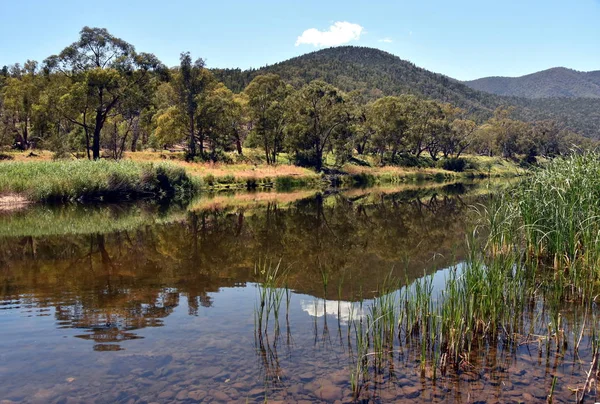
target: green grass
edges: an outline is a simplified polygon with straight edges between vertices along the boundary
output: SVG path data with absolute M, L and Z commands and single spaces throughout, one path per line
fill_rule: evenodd
M 110 201 L 133 199 L 146 197 L 159 198 L 186 197 L 191 195 L 197 187 L 196 182 L 186 174 L 185 169 L 166 164 L 139 163 L 130 161 L 98 161 L 76 160 L 70 161 L 9 162 L 0 164 L 0 193 L 14 193 L 22 195 L 32 201 L 51 201 L 60 202 L 77 200 L 84 201 L 91 201 L 95 200 Z

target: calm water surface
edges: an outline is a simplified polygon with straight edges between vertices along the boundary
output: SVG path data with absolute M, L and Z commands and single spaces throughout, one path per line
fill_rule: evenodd
M 392 360 L 393 368 L 375 377 L 358 398 L 353 396 L 349 377 L 355 360 L 351 323 L 361 319 L 382 282 L 390 273 L 406 285 L 425 274 L 434 274 L 434 287 L 441 288 L 447 268 L 462 261 L 464 240 L 474 208 L 486 204 L 490 197 L 484 183 L 415 189 L 355 190 L 321 195 L 306 191 L 283 195 L 257 194 L 203 198 L 189 206 L 159 207 L 142 204 L 95 207 L 34 208 L 0 216 L 0 402 L 64 403 L 275 402 L 429 401 L 446 402 L 544 402 L 555 374 L 561 377 L 555 400 L 574 400 L 568 388 L 584 381 L 589 362 L 558 355 L 546 356 L 536 344 L 481 349 L 466 369 L 434 379 L 419 372 L 418 353 L 402 350 Z M 288 296 L 282 291 L 284 303 L 277 333 L 272 319 L 265 333 L 257 333 L 256 319 L 263 265 L 277 266 L 287 273 Z

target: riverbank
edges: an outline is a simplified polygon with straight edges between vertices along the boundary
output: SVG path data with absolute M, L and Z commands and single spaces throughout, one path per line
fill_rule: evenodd
M 7 200 L 18 200 L 22 203 L 31 202 L 100 201 L 113 201 L 149 198 L 157 199 L 189 197 L 202 191 L 228 189 L 273 189 L 284 191 L 302 188 L 320 189 L 331 187 L 371 186 L 429 181 L 442 182 L 473 178 L 498 177 L 516 177 L 526 172 L 511 160 L 477 156 L 470 156 L 465 159 L 466 164 L 461 171 L 452 171 L 426 165 L 415 167 L 389 166 L 377 167 L 366 161 L 355 160 L 338 168 L 328 168 L 318 174 L 310 169 L 289 164 L 268 165 L 250 157 L 230 163 L 192 163 L 183 161 L 181 153 L 149 152 L 127 153 L 122 161 L 103 160 L 96 162 L 84 160 L 52 160 L 51 152 L 37 151 L 33 153 L 4 153 L 5 158 L 0 164 L 0 197 Z
M 17 200 L 19 205 L 29 202 L 56 202 L 79 201 L 86 202 L 97 201 L 110 202 L 148 198 L 159 199 L 185 198 L 191 196 L 198 191 L 200 184 L 198 180 L 187 174 L 183 168 L 164 163 L 140 163 L 132 161 L 99 161 L 74 160 L 70 161 L 36 161 L 26 162 L 20 161 L 0 163 L 0 197 L 7 202 L 7 206 Z

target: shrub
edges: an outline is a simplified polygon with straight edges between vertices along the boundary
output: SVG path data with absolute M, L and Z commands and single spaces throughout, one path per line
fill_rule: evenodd
M 466 169 L 467 165 L 467 161 L 462 158 L 448 158 L 438 162 L 437 167 L 450 171 L 457 172 L 462 172 Z
M 215 185 L 215 179 L 214 175 L 210 174 L 208 174 L 208 175 L 204 177 L 204 183 L 211 187 Z

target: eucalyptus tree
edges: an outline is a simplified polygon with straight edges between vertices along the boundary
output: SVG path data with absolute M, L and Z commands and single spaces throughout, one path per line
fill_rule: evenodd
M 362 155 L 366 152 L 372 141 L 372 139 L 375 133 L 375 128 L 372 121 L 369 116 L 372 105 L 368 103 L 366 97 L 362 92 L 355 90 L 347 94 L 347 103 L 351 116 L 354 118 L 350 124 L 349 128 L 352 133 L 352 145 L 358 155 Z
M 210 91 L 206 94 L 198 108 L 198 116 L 200 123 L 199 128 L 210 147 L 210 157 L 213 162 L 219 160 L 219 153 L 229 149 L 235 144 L 238 151 L 241 155 L 241 127 L 242 123 L 241 106 L 237 102 L 232 92 L 224 84 L 219 83 Z
M 202 98 L 214 82 L 214 78 L 205 67 L 204 60 L 200 58 L 193 62 L 189 52 L 181 53 L 180 60 L 180 65 L 178 71 L 174 74 L 173 86 L 179 98 L 179 108 L 186 118 L 186 123 L 188 135 L 188 147 L 186 159 L 190 160 L 197 156 L 196 142 L 198 142 L 200 147 L 200 156 L 204 155 L 204 136 L 202 131 L 198 129 L 199 124 L 197 120 L 198 107 L 201 102 Z
M 350 143 L 351 132 L 347 129 L 353 118 L 348 109 L 344 94 L 338 89 L 331 85 L 319 80 L 315 80 L 300 89 L 289 97 L 286 103 L 287 131 L 289 138 L 288 143 L 293 151 L 298 155 L 304 155 L 318 172 L 323 168 L 324 151 L 331 150 L 335 153 L 343 153 L 348 150 L 340 146 Z
M 147 53 L 137 53 L 132 45 L 123 40 L 112 35 L 106 29 L 85 27 L 81 30 L 79 40 L 67 47 L 60 53 L 47 58 L 45 62 L 47 72 L 63 74 L 70 79 L 70 85 L 63 89 L 64 97 L 61 107 L 64 116 L 73 123 L 83 128 L 89 149 L 90 136 L 92 141 L 91 147 L 94 159 L 100 158 L 100 144 L 102 129 L 109 116 L 127 96 L 137 87 L 147 85 L 150 79 L 151 72 L 161 69 L 162 65 L 154 55 Z
M 19 64 L 14 65 L 11 70 L 11 75 L 6 78 L 2 90 L 3 106 L 5 117 L 5 121 L 7 125 L 6 130 L 13 131 L 15 144 L 19 145 L 20 148 L 25 149 L 29 148 L 34 116 L 36 109 L 36 105 L 39 101 L 42 86 L 41 79 L 38 74 L 38 64 L 34 61 L 28 60 L 22 68 Z
M 284 102 L 291 92 L 291 89 L 277 74 L 268 74 L 256 76 L 244 90 L 247 100 L 248 110 L 252 125 L 252 135 L 257 144 L 260 144 L 264 151 L 267 164 L 275 164 L 277 161 L 277 157 L 284 147 L 284 140 L 286 121 Z
M 473 120 L 462 118 L 456 118 L 451 122 L 449 134 L 444 143 L 442 151 L 445 158 L 454 155 L 455 158 L 459 158 L 464 151 L 471 146 L 475 139 L 474 135 L 478 125 Z
M 370 107 L 368 116 L 368 120 L 374 129 L 374 134 L 372 140 L 373 145 L 375 149 L 380 155 L 383 163 L 384 153 L 391 152 L 391 161 L 393 162 L 397 154 L 405 145 L 408 134 L 409 126 L 409 98 L 406 96 L 402 97 L 388 96 L 376 100 Z

